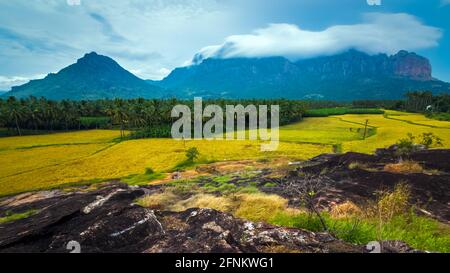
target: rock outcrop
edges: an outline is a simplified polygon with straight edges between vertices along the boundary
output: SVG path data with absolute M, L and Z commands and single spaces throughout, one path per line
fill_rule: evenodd
M 102 252 L 193 253 L 207 253 L 211 252 L 228 253 L 281 251 L 288 252 L 363 252 L 364 248 L 343 242 L 326 233 L 315 233 L 303 230 L 277 227 L 261 223 L 254 223 L 235 218 L 231 215 L 210 209 L 192 209 L 182 212 L 170 212 L 154 211 L 134 204 L 135 199 L 144 194 L 144 190 L 123 185 L 111 184 L 102 189 L 92 192 L 65 193 L 61 192 L 26 194 L 1 200 L 1 211 L 19 212 L 34 209 L 40 212 L 28 218 L 0 225 L 0 252 L 71 252 L 67 248 L 68 243 L 72 241 L 79 243 L 82 252 Z

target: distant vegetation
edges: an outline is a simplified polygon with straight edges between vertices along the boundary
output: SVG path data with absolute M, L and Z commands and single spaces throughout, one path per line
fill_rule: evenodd
M 336 108 L 331 108 L 311 109 L 306 111 L 305 116 L 306 117 L 325 117 L 335 115 L 356 114 L 384 114 L 384 111 L 379 109 L 365 108 L 354 108 L 342 107 L 338 107 Z
M 406 94 L 407 98 L 403 106 L 403 110 L 410 112 L 424 113 L 427 117 L 435 119 L 440 120 L 450 121 L 450 94 L 446 94 L 434 95 L 430 92 L 413 92 Z
M 170 137 L 171 124 L 176 120 L 171 118 L 171 111 L 174 106 L 180 104 L 186 105 L 193 109 L 193 101 L 172 99 L 166 100 L 125 99 L 82 101 L 53 101 L 40 98 L 17 99 L 11 97 L 6 100 L 0 100 L 0 126 L 8 129 L 8 133 L 3 132 L 3 135 L 11 135 L 13 131 L 18 135 L 53 131 L 91 129 L 103 129 L 120 128 L 122 139 L 124 135 L 123 130 L 134 130 L 129 138 L 145 138 Z M 275 100 L 208 100 L 203 105 L 215 104 L 221 106 L 224 110 L 226 105 L 280 105 L 280 124 L 283 125 L 302 120 L 308 104 L 303 101 Z
M 0 136 L 39 134 L 57 131 L 82 130 L 89 129 L 122 129 L 121 138 L 125 136 L 123 131 L 128 130 L 133 132 L 127 136 L 132 139 L 147 138 L 170 137 L 170 129 L 174 120 L 169 116 L 174 105 L 183 104 L 193 109 L 193 101 L 172 99 L 164 100 L 128 99 L 77 101 L 66 100 L 60 101 L 53 101 L 42 98 L 17 99 L 11 97 L 5 100 L 0 99 L 0 128 L 7 128 L 0 130 Z M 433 96 L 432 92 L 411 92 L 406 95 L 406 100 L 362 100 L 350 102 L 325 101 L 317 100 L 265 100 L 261 99 L 249 100 L 230 100 L 220 99 L 204 101 L 204 105 L 215 104 L 223 108 L 227 105 L 280 105 L 280 125 L 286 125 L 300 121 L 304 117 L 325 117 L 334 115 L 353 114 L 383 114 L 385 109 L 422 113 L 430 118 L 440 120 L 450 120 L 450 95 L 444 94 Z

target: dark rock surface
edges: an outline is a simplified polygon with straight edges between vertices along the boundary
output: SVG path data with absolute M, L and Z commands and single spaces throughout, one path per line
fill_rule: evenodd
M 299 172 L 314 173 L 325 173 L 333 182 L 327 190 L 320 196 L 323 207 L 327 207 L 331 204 L 339 203 L 349 200 L 357 204 L 363 204 L 369 200 L 376 198 L 376 192 L 382 190 L 393 190 L 398 183 L 405 183 L 410 186 L 412 195 L 411 202 L 419 208 L 419 212 L 427 214 L 443 222 L 448 222 L 450 218 L 450 150 L 424 150 L 413 153 L 409 158 L 433 173 L 410 173 L 406 174 L 386 172 L 382 168 L 389 163 L 395 163 L 399 160 L 387 151 L 379 151 L 378 155 L 371 155 L 355 153 L 348 153 L 340 155 L 330 155 L 318 157 L 303 163 L 293 175 Z M 277 181 L 278 187 L 271 189 L 265 189 L 265 191 L 279 194 L 289 198 L 283 190 L 283 183 L 292 178 L 288 176 L 283 180 Z M 351 163 L 357 163 L 365 167 L 350 168 Z
M 0 252 L 69 252 L 66 247 L 71 240 L 80 243 L 81 252 L 146 252 L 150 253 L 171 252 L 228 252 L 232 253 L 247 252 L 270 252 L 272 248 L 283 251 L 294 252 L 362 252 L 365 248 L 340 241 L 325 233 L 314 233 L 302 230 L 277 227 L 265 224 L 248 222 L 211 209 L 192 209 L 182 212 L 164 212 L 154 211 L 134 204 L 134 200 L 144 194 L 144 190 L 117 184 L 111 184 L 100 190 L 85 193 L 81 192 L 71 193 L 53 192 L 44 194 L 38 193 L 26 195 L 27 202 L 24 195 L 1 200 L 1 211 L 11 210 L 19 212 L 37 208 L 40 212 L 28 218 L 0 225 Z

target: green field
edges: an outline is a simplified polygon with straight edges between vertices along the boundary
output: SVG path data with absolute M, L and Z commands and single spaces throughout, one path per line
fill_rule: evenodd
M 46 189 L 77 183 L 90 183 L 107 179 L 128 177 L 135 174 L 144 174 L 147 168 L 151 168 L 157 172 L 168 172 L 185 159 L 185 151 L 190 147 L 197 147 L 200 152 L 199 162 L 212 162 L 248 159 L 277 158 L 282 157 L 292 160 L 304 160 L 325 153 L 331 153 L 338 145 L 343 152 L 350 151 L 371 153 L 377 148 L 387 147 L 410 133 L 417 135 L 426 132 L 431 132 L 443 139 L 444 148 L 450 148 L 450 122 L 433 120 L 427 118 L 422 115 L 388 111 L 384 114 L 350 114 L 322 117 L 306 118 L 300 122 L 280 128 L 280 148 L 273 152 L 261 152 L 259 141 L 209 141 L 205 140 L 177 141 L 170 139 L 143 139 L 118 142 L 119 131 L 109 130 L 96 130 L 44 135 L 0 138 L 0 195 L 6 195 L 33 190 Z M 368 119 L 368 130 L 363 141 L 365 124 Z
M 335 115 L 356 114 L 384 114 L 384 111 L 379 109 L 361 108 L 336 107 L 337 108 L 327 108 L 311 109 L 306 111 L 305 116 L 306 117 L 326 117 Z

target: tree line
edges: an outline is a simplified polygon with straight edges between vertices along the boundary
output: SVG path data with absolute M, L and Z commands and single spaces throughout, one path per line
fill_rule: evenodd
M 169 137 L 171 125 L 175 121 L 171 116 L 172 107 L 180 104 L 186 105 L 193 110 L 194 100 L 185 100 L 169 99 L 165 100 L 151 99 L 127 99 L 76 101 L 70 100 L 54 101 L 43 98 L 30 97 L 26 99 L 18 99 L 11 97 L 5 100 L 0 100 L 0 128 L 7 128 L 9 132 L 19 135 L 26 133 L 37 133 L 41 131 L 67 131 L 71 130 L 120 128 L 123 138 L 125 129 L 134 131 L 131 137 Z M 213 104 L 218 105 L 225 109 L 226 105 L 276 105 L 280 105 L 280 125 L 288 124 L 302 119 L 307 107 L 307 103 L 303 101 L 280 100 L 235 100 L 216 99 L 204 101 L 204 107 Z
M 6 128 L 6 134 L 11 135 L 34 134 L 43 132 L 94 129 L 107 129 L 116 128 L 120 129 L 123 137 L 125 129 L 134 132 L 129 136 L 133 138 L 156 137 L 170 137 L 171 126 L 175 120 L 171 116 L 172 107 L 179 104 L 187 105 L 191 109 L 193 109 L 194 100 L 162 99 L 113 99 L 77 101 L 71 100 L 54 101 L 30 96 L 25 99 L 17 99 L 13 97 L 5 99 L 0 99 L 0 128 Z M 244 99 L 240 100 L 224 99 L 212 99 L 204 101 L 204 106 L 215 104 L 225 109 L 227 105 L 280 105 L 280 125 L 284 125 L 301 120 L 308 109 L 344 107 L 363 108 L 379 108 L 424 113 L 430 117 L 442 119 L 450 119 L 450 94 L 434 95 L 430 92 L 411 92 L 406 94 L 406 100 L 361 100 L 350 102 L 326 101 L 311 100 L 307 101 L 278 99 Z
M 450 94 L 446 93 L 435 95 L 429 91 L 416 91 L 414 92 L 409 92 L 405 94 L 405 99 L 401 100 L 360 100 L 352 102 L 352 106 L 356 108 L 381 108 L 393 110 L 398 110 L 410 112 L 425 113 L 429 112 L 440 113 L 450 113 Z

